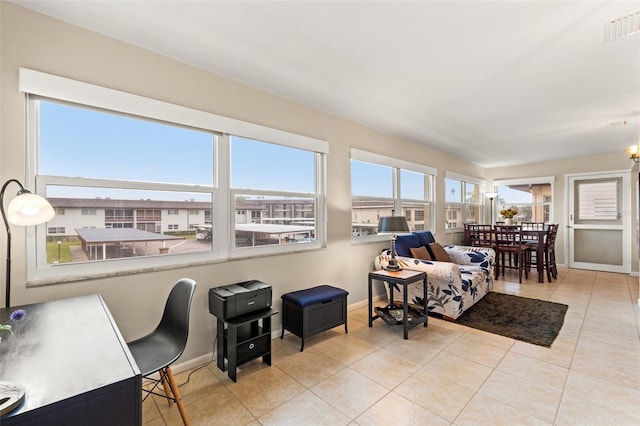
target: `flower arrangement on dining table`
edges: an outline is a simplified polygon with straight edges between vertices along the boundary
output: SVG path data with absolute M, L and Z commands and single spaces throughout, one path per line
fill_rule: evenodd
M 511 219 L 515 217 L 518 213 L 518 209 L 517 208 L 512 206 L 508 208 L 500 210 L 500 215 L 504 217 L 506 219 Z

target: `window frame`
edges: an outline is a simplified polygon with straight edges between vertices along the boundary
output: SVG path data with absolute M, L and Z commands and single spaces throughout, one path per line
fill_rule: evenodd
M 544 223 L 554 223 L 554 206 L 555 176 L 546 176 L 544 177 L 518 178 L 516 179 L 494 179 L 493 184 L 494 190 L 497 194 L 494 207 L 494 212 L 497 218 L 501 209 L 499 202 L 499 194 L 498 187 L 501 186 L 509 186 L 535 184 L 550 184 L 550 194 L 551 200 L 538 203 L 510 203 L 503 205 L 506 207 L 517 206 L 515 207 L 528 206 L 542 206 L 543 211 L 548 207 L 549 220 Z
M 163 122 L 171 125 L 184 126 L 213 133 L 214 173 L 212 186 L 126 181 L 125 189 L 162 190 L 193 192 L 204 192 L 210 195 L 212 205 L 210 215 L 212 230 L 219 236 L 213 240 L 211 251 L 167 256 L 154 256 L 112 259 L 107 261 L 50 265 L 46 264 L 46 250 L 41 246 L 46 244 L 46 224 L 39 225 L 26 233 L 27 259 L 27 285 L 47 284 L 64 281 L 74 281 L 123 273 L 138 273 L 150 270 L 173 269 L 195 264 L 204 264 L 227 261 L 231 259 L 296 252 L 326 247 L 326 159 L 330 147 L 326 141 L 242 121 L 179 105 L 20 67 L 19 72 L 19 91 L 25 95 L 27 107 L 27 143 L 26 184 L 41 196 L 46 196 L 46 184 L 94 187 L 123 188 L 122 183 L 114 180 L 37 175 L 38 153 L 38 100 L 71 104 L 83 108 L 92 108 L 139 118 Z M 229 135 L 233 135 L 310 151 L 316 154 L 315 166 L 317 199 L 316 242 L 298 245 L 292 244 L 235 252 L 231 248 L 230 238 L 234 219 L 230 188 L 230 162 Z
M 429 215 L 429 223 L 424 225 L 425 229 L 430 230 L 435 234 L 434 227 L 436 220 L 436 216 L 435 183 L 437 175 L 437 169 L 432 167 L 390 157 L 355 148 L 351 148 L 350 153 L 350 160 L 368 163 L 380 166 L 390 167 L 392 171 L 393 196 L 390 198 L 385 197 L 363 196 L 353 195 L 353 180 L 352 169 L 350 170 L 351 182 L 351 214 L 353 218 L 353 204 L 355 200 L 378 201 L 382 203 L 392 203 L 392 209 L 396 212 L 396 216 L 406 216 L 402 205 L 414 203 L 428 205 Z M 424 189 L 425 195 L 425 199 L 402 198 L 401 189 L 402 185 L 401 176 L 403 170 L 405 171 L 423 174 L 426 180 Z M 356 235 L 352 232 L 351 239 L 352 243 L 363 243 L 384 241 L 388 240 L 388 236 L 384 235 L 368 235 L 364 236 Z M 411 206 L 412 215 L 415 216 L 416 209 Z M 350 225 L 353 230 L 353 224 L 350 220 Z
M 456 233 L 464 230 L 464 224 L 468 223 L 466 217 L 466 211 L 469 206 L 476 207 L 479 209 L 478 218 L 481 222 L 484 216 L 484 206 L 482 197 L 484 192 L 485 182 L 483 179 L 446 171 L 445 174 L 445 189 L 446 187 L 446 179 L 460 181 L 462 190 L 460 202 L 455 201 L 451 202 L 446 202 L 446 193 L 445 196 L 444 208 L 445 214 L 445 233 Z M 447 228 L 446 223 L 449 219 L 448 210 L 448 205 L 460 206 L 459 211 L 462 216 L 462 218 L 460 222 L 463 226 Z M 467 184 L 472 184 L 478 186 L 478 202 L 474 203 L 467 202 L 465 197 Z

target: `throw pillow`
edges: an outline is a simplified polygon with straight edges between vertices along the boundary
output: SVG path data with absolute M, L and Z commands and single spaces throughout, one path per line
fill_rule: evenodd
M 430 243 L 437 242 L 430 231 L 414 231 L 413 234 L 417 236 L 419 240 L 420 245 L 425 246 L 426 246 Z
M 413 258 L 425 260 L 432 260 L 430 255 L 425 246 L 420 246 L 422 247 L 414 248 L 410 248 L 411 254 Z
M 433 260 L 444 262 L 451 262 L 451 260 L 448 254 L 440 244 L 436 242 L 429 244 L 429 248 L 434 257 Z
M 405 235 L 401 235 L 397 236 L 395 244 L 396 251 L 398 256 L 407 257 L 411 257 L 410 248 L 412 247 L 416 248 L 421 246 L 417 236 L 413 234 L 409 234 Z

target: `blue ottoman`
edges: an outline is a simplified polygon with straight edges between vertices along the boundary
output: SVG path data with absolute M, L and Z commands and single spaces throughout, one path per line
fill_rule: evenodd
M 327 285 L 322 285 L 306 289 L 288 293 L 281 296 L 283 302 L 282 315 L 282 329 L 281 340 L 284 336 L 284 331 L 286 330 L 301 338 L 302 342 L 300 351 L 303 351 L 305 338 L 344 324 L 346 333 L 348 333 L 347 324 L 347 298 L 348 292 L 339 288 Z

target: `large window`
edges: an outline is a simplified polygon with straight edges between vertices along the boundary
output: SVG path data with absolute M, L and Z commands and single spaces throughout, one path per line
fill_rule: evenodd
M 510 207 L 516 207 L 519 213 L 515 216 L 516 222 L 543 222 L 548 223 L 553 221 L 552 215 L 553 177 L 535 177 L 533 178 L 507 180 L 494 180 L 498 194 L 497 198 L 496 215 L 500 220 L 500 211 Z
M 464 224 L 477 224 L 481 223 L 482 217 L 481 180 L 452 173 L 447 172 L 445 180 L 445 214 L 446 220 L 445 225 L 445 229 L 456 230 L 462 229 Z
M 437 171 L 432 168 L 363 151 L 352 148 L 351 155 L 352 228 L 352 238 L 359 239 L 372 236 L 377 234 L 377 225 L 381 216 L 402 215 L 406 217 L 411 230 L 425 230 L 432 229 L 433 219 L 433 181 Z
M 235 210 L 234 247 L 238 248 L 315 242 L 317 230 L 317 215 L 320 198 L 319 184 L 316 180 L 315 166 L 320 158 L 320 154 L 305 150 L 263 142 L 251 139 L 232 136 L 231 141 L 231 192 Z
M 58 265 L 156 255 L 161 254 L 161 248 L 170 247 L 169 255 L 212 251 L 212 241 L 197 241 L 186 214 L 179 213 L 188 211 L 196 200 L 210 209 L 213 198 L 214 154 L 215 133 L 74 104 L 65 103 L 45 98 L 33 98 L 30 103 L 38 118 L 37 146 L 38 158 L 37 180 L 44 185 L 47 197 L 54 207 L 64 208 L 70 214 L 50 220 L 49 226 L 65 225 L 65 235 L 49 232 L 46 241 L 47 248 L 46 265 Z M 161 239 L 157 237 L 165 231 L 183 231 L 183 239 Z M 182 223 L 162 223 L 161 207 L 166 207 L 167 215 L 176 216 Z M 102 228 L 101 232 L 77 232 L 76 228 Z M 61 257 L 55 249 L 62 239 L 64 244 Z M 121 250 L 124 245 L 131 250 Z
M 158 101 L 33 71 L 20 69 L 20 89 L 27 94 L 29 125 L 29 163 L 38 167 L 29 171 L 28 179 L 39 194 L 47 197 L 57 211 L 65 211 L 29 236 L 28 279 L 42 281 L 61 276 L 108 274 L 114 271 L 135 270 L 266 254 L 281 253 L 323 246 L 325 242 L 325 171 L 328 146 L 325 142 Z

